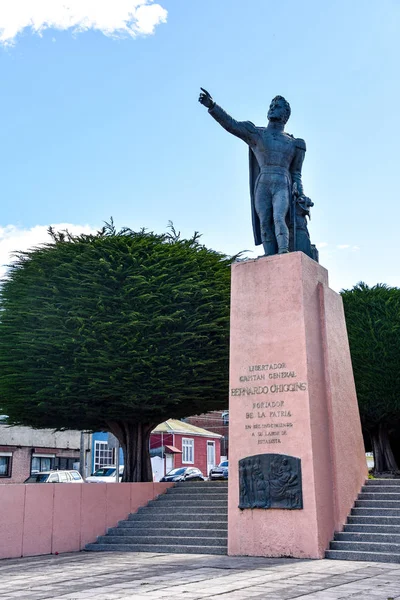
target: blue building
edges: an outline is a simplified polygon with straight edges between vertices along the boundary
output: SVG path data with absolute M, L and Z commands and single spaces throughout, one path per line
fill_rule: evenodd
M 109 465 L 116 465 L 116 458 L 115 454 L 116 450 L 116 438 L 107 432 L 96 432 L 92 434 L 91 473 L 92 473 L 99 468 Z M 123 453 L 122 449 L 120 447 L 119 458 L 119 464 L 124 465 Z

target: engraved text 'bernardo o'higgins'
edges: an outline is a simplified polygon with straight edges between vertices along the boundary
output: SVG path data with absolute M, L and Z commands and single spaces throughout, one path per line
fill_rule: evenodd
M 259 365 L 252 365 L 247 368 L 251 374 L 241 375 L 239 378 L 240 383 L 255 382 L 262 382 L 258 385 L 252 386 L 242 386 L 231 389 L 231 396 L 247 396 L 273 393 L 304 391 L 308 388 L 306 382 L 294 382 L 290 380 L 296 377 L 296 371 L 286 369 L 286 363 L 270 363 Z M 287 379 L 288 383 L 272 383 L 272 386 L 270 380 L 276 381 L 278 379 Z M 264 385 L 263 382 L 268 382 L 271 385 Z
M 247 374 L 239 376 L 239 386 L 231 388 L 230 395 L 243 398 L 244 422 L 244 429 L 251 438 L 257 438 L 257 444 L 281 444 L 293 427 L 292 417 L 295 405 L 293 401 L 297 395 L 293 396 L 294 393 L 307 391 L 307 382 L 297 381 L 297 373 L 287 366 L 285 362 L 273 362 L 257 365 L 249 365 Z M 261 399 L 264 395 L 269 395 L 270 399 Z M 286 394 L 282 399 L 275 394 Z

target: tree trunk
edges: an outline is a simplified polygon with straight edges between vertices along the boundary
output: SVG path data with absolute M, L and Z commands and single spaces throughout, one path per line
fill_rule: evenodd
M 124 472 L 122 482 L 152 482 L 153 478 L 149 448 L 149 441 L 151 432 L 156 424 L 152 423 L 141 423 L 123 422 L 108 422 L 110 430 L 117 438 L 123 450 L 124 458 Z
M 374 458 L 374 472 L 379 473 L 390 471 L 397 471 L 398 467 L 391 447 L 387 427 L 381 423 L 371 434 L 371 438 Z

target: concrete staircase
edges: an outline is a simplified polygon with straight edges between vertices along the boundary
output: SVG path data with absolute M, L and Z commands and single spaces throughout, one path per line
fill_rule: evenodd
M 139 509 L 137 513 L 130 514 L 127 520 L 119 522 L 117 527 L 109 529 L 106 535 L 98 537 L 97 542 L 86 546 L 86 550 L 94 551 L 156 552 L 206 554 L 227 554 L 227 482 L 213 482 L 186 482 L 178 483 L 156 499 L 149 502 L 147 506 Z
M 400 479 L 376 479 L 367 481 L 359 496 L 344 528 L 343 532 L 337 533 L 330 545 L 330 549 L 326 552 L 326 558 L 333 559 L 400 563 Z

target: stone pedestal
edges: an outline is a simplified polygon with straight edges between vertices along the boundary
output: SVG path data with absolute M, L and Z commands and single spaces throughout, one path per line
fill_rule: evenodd
M 230 391 L 228 550 L 229 555 L 278 556 L 322 558 L 335 531 L 341 530 L 367 475 L 366 461 L 342 302 L 340 296 L 329 288 L 327 270 L 300 252 L 235 263 L 232 268 Z M 241 459 L 266 454 L 286 455 L 293 458 L 263 456 L 245 461 Z M 238 508 L 242 506 L 267 506 L 267 508 Z

